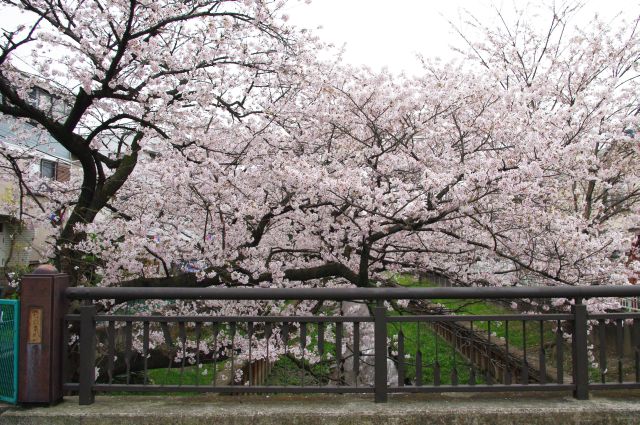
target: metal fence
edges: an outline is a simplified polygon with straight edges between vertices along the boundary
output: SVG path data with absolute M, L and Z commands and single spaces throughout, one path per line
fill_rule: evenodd
M 66 315 L 67 338 L 72 338 L 73 329 L 79 329 L 77 362 L 66 375 L 77 377 L 65 383 L 65 389 L 79 392 L 81 404 L 91 404 L 96 391 L 108 392 L 319 393 L 373 393 L 376 402 L 385 402 L 389 393 L 531 391 L 572 391 L 577 399 L 587 399 L 589 390 L 640 388 L 640 312 L 589 314 L 583 300 L 595 297 L 626 297 L 640 295 L 640 287 L 595 287 L 497 288 L 263 289 L 127 288 L 69 288 L 66 293 L 70 299 L 83 300 L 79 313 Z M 232 302 L 253 300 L 345 302 L 359 302 L 366 314 L 340 315 L 337 308 L 312 316 L 265 315 L 261 316 L 160 316 L 139 311 L 134 314 L 98 314 L 94 301 L 107 300 L 228 300 Z M 535 314 L 494 314 L 470 315 L 396 313 L 386 304 L 406 299 L 415 304 L 441 299 L 516 300 L 533 297 L 543 304 L 555 298 L 568 298 L 572 304 L 570 311 Z M 295 372 L 287 371 L 287 383 L 274 384 L 264 379 L 264 371 L 255 367 L 258 361 L 272 366 L 284 356 L 295 365 Z M 588 332 L 599 324 L 609 324 L 617 330 L 612 344 L 603 332 Z M 174 381 L 156 382 L 158 369 Z
M 16 403 L 17 399 L 18 379 L 18 356 L 19 352 L 18 348 L 19 320 L 19 301 L 0 299 L 0 401 L 11 403 Z

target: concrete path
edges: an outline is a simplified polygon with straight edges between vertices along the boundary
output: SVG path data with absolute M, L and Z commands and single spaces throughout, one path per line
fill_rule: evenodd
M 363 425 L 392 424 L 397 425 L 432 424 L 479 425 L 544 424 L 554 425 L 577 424 L 640 424 L 640 392 L 627 392 L 593 396 L 590 401 L 578 401 L 568 396 L 531 393 L 517 396 L 447 394 L 434 396 L 392 396 L 387 404 L 374 404 L 370 397 L 350 396 L 221 396 L 214 395 L 191 396 L 100 396 L 92 406 L 79 406 L 76 397 L 67 397 L 64 402 L 53 407 L 10 408 L 0 414 L 0 425 L 91 425 L 95 424 L 156 425 L 166 424 L 193 425 L 215 424 L 220 425 L 314 425 L 318 424 Z

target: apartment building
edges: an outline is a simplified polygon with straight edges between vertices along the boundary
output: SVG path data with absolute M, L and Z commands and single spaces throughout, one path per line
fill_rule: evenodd
M 45 251 L 47 240 L 51 234 L 51 225 L 44 220 L 41 225 L 28 224 L 17 217 L 20 189 L 14 180 L 0 174 L 0 272 L 19 267 L 46 261 Z M 18 121 L 11 117 L 0 114 L 0 150 L 14 157 L 30 158 L 37 169 L 29 170 L 39 172 L 41 177 L 61 181 L 68 181 L 74 164 L 74 158 L 62 145 L 40 131 L 32 124 L 27 121 Z M 40 107 L 55 114 L 65 115 L 67 106 L 50 95 L 46 90 L 36 87 L 30 92 L 29 100 Z M 38 193 L 38 196 L 46 197 L 46 193 Z

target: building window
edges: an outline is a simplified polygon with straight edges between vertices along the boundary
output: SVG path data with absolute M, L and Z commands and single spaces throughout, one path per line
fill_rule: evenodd
M 35 107 L 39 107 L 39 89 L 35 88 L 34 88 L 29 91 L 28 96 L 27 102 L 32 106 Z
M 40 166 L 40 173 L 42 178 L 56 179 L 57 175 L 57 163 L 53 161 L 42 159 Z
M 57 121 L 64 119 L 68 114 L 70 108 L 68 104 L 63 101 L 60 97 L 56 96 L 41 88 L 36 87 L 29 91 L 29 92 L 27 101 L 30 105 L 40 109 L 50 117 Z

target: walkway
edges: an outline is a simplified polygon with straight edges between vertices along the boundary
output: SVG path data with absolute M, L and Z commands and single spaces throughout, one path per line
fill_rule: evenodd
M 554 425 L 577 424 L 640 424 L 640 391 L 595 394 L 590 401 L 577 401 L 567 394 L 547 394 L 531 393 L 520 396 L 490 395 L 469 395 L 461 394 L 394 396 L 385 404 L 374 404 L 370 397 L 348 396 L 228 396 L 208 395 L 172 397 L 154 396 L 102 396 L 96 398 L 96 403 L 90 406 L 79 406 L 76 397 L 67 397 L 66 401 L 54 407 L 20 408 L 10 407 L 0 415 L 0 425 L 121 425 L 163 425 L 167 424 L 194 425 L 214 424 L 219 425 L 318 425 L 322 424 L 359 425 L 470 424 L 479 425 L 544 424 Z

